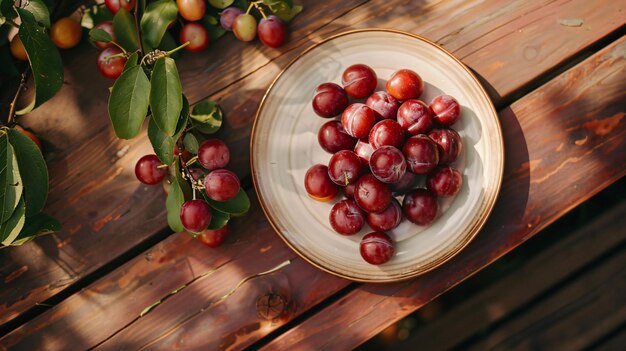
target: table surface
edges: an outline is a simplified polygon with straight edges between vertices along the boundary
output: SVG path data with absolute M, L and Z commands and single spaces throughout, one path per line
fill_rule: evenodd
M 63 53 L 66 81 L 58 96 L 21 120 L 43 137 L 51 178 L 47 211 L 61 220 L 64 230 L 17 248 L 0 250 L 0 329 L 0 348 L 33 350 L 106 349 L 348 349 L 359 345 L 395 321 L 406 316 L 524 242 L 573 208 L 626 174 L 626 0 L 512 1 L 422 1 L 302 0 L 306 10 L 292 21 L 290 42 L 276 51 L 257 43 L 241 43 L 229 35 L 213 43 L 207 53 L 184 55 L 178 62 L 185 93 L 192 103 L 208 97 L 219 102 L 228 117 L 218 136 L 228 142 L 234 156 L 230 166 L 241 176 L 254 205 L 248 215 L 233 222 L 231 239 L 219 249 L 210 249 L 183 233 L 172 233 L 167 229 L 163 189 L 139 185 L 132 170 L 137 159 L 152 150 L 145 133 L 129 141 L 114 138 L 106 111 L 109 82 L 99 76 L 95 64 L 97 52 L 86 43 Z M 500 195 L 486 226 L 466 249 L 445 265 L 421 277 L 400 283 L 374 285 L 349 282 L 320 271 L 298 257 L 275 234 L 259 208 L 250 179 L 248 146 L 252 123 L 259 102 L 273 78 L 294 57 L 316 42 L 345 30 L 371 27 L 393 28 L 419 34 L 444 46 L 473 70 L 488 91 L 499 114 L 505 141 L 505 173 Z M 271 274 L 256 276 L 286 261 L 291 262 Z M 3 103 L 8 89 L 3 88 Z

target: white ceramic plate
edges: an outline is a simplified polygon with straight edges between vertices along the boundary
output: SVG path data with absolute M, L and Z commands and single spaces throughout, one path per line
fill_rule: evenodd
M 421 274 L 442 264 L 466 246 L 482 227 L 493 206 L 500 187 L 503 169 L 503 146 L 501 130 L 495 110 L 485 91 L 470 71 L 449 53 L 430 41 L 409 33 L 384 29 L 364 29 L 339 34 L 314 45 L 292 61 L 278 76 L 268 90 L 258 110 L 251 139 L 251 164 L 255 188 L 266 216 L 282 239 L 303 258 L 319 268 L 341 277 L 357 281 L 384 282 L 401 280 Z M 371 230 L 366 225 L 362 232 L 353 236 L 343 236 L 334 232 L 327 221 L 333 203 L 320 203 L 309 198 L 303 186 L 304 175 L 309 167 L 317 163 L 327 164 L 331 156 L 318 145 L 317 134 L 319 127 L 329 120 L 316 116 L 311 107 L 312 94 L 317 85 L 329 81 L 340 84 L 340 77 L 345 68 L 356 63 L 367 64 L 375 70 L 379 78 L 379 90 L 384 89 L 384 81 L 395 71 L 404 67 L 420 73 L 426 84 L 425 92 L 420 98 L 428 103 L 434 97 L 443 93 L 455 96 L 462 106 L 462 118 L 453 126 L 463 138 L 463 153 L 455 166 L 462 171 L 464 184 L 458 195 L 452 200 L 441 204 L 444 209 L 434 224 L 424 229 L 405 221 L 390 234 L 396 242 L 396 255 L 388 262 L 379 266 L 369 265 L 359 255 L 359 243 L 361 236 Z

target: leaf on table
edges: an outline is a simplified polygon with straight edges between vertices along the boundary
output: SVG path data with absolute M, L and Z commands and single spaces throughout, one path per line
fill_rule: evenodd
M 23 186 L 16 157 L 12 146 L 9 142 L 8 134 L 4 133 L 0 133 L 0 225 L 9 220 L 21 199 L 23 190 Z
M 48 8 L 46 4 L 40 0 L 29 0 L 24 8 L 32 13 L 36 21 L 40 23 L 48 29 L 51 25 L 50 18 L 50 14 Z
M 177 19 L 178 12 L 178 8 L 176 4 L 173 0 L 158 0 L 147 5 L 144 13 L 141 18 L 140 24 L 142 33 L 142 38 L 147 51 L 159 47 L 160 44 L 169 25 Z
M 223 227 L 228 223 L 230 219 L 230 215 L 227 213 L 222 212 L 215 209 L 214 210 L 213 208 L 212 213 L 211 221 L 207 229 L 213 230 L 222 228 Z
M 222 111 L 218 104 L 213 101 L 205 100 L 193 106 L 190 116 L 192 120 L 192 124 L 196 127 L 196 129 L 205 134 L 212 134 L 218 131 L 222 125 L 223 115 Z
M 25 205 L 23 197 L 19 201 L 17 206 L 9 219 L 5 222 L 0 225 L 0 241 L 3 245 L 7 246 L 11 244 L 18 236 L 24 225 L 26 217 L 25 216 Z
M 2 22 L 3 24 L 5 19 L 13 19 L 18 16 L 17 15 L 14 8 L 14 0 L 0 0 L 0 17 L 2 17 Z
M 209 42 L 213 42 L 225 34 L 226 30 L 221 26 L 219 20 L 214 16 L 208 14 L 203 17 L 202 21 L 206 28 L 209 35 Z
M 150 83 L 142 67 L 137 65 L 130 60 L 126 64 L 133 66 L 129 68 L 125 68 L 121 75 L 115 82 L 112 89 L 108 104 L 108 111 L 117 137 L 124 139 L 131 139 L 138 135 L 148 110 L 150 94 Z
M 113 18 L 113 14 L 108 10 L 104 4 L 94 5 L 84 10 L 83 16 L 81 16 L 81 26 L 90 29 L 96 25 L 102 22 L 107 21 L 111 21 Z
M 227 7 L 228 7 L 233 4 L 234 0 L 209 0 L 209 3 L 210 5 L 219 9 L 224 9 Z
M 186 150 L 187 150 L 191 153 L 197 155 L 198 151 L 199 144 L 197 138 L 191 133 L 187 133 L 184 138 L 183 141 Z
M 97 42 L 108 43 L 113 40 L 112 39 L 111 35 L 109 33 L 102 29 L 96 28 L 94 28 L 89 31 L 89 36 L 92 41 Z
M 182 88 L 175 61 L 168 57 L 162 57 L 157 60 L 153 69 L 150 82 L 151 87 L 150 92 L 150 106 L 152 114 L 152 118 L 161 131 L 170 136 L 174 135 L 183 105 L 182 98 Z
M 33 15 L 28 10 L 17 8 L 22 22 L 18 34 L 28 55 L 35 87 L 35 92 L 33 100 L 24 108 L 16 112 L 17 115 L 22 115 L 29 112 L 54 96 L 62 86 L 63 82 L 63 66 L 59 52 L 49 37 L 44 27 L 38 24 Z
M 173 231 L 179 232 L 184 230 L 180 217 L 180 213 L 181 207 L 184 201 L 184 196 L 181 187 L 177 181 L 173 181 L 171 184 L 170 191 L 168 195 L 166 200 L 167 218 L 168 224 Z
M 221 212 L 227 213 L 234 216 L 239 216 L 247 213 L 250 207 L 250 201 L 244 189 L 240 189 L 240 190 L 236 197 L 228 201 L 223 202 L 217 201 L 210 199 L 203 191 L 202 194 L 208 203 L 215 209 Z
M 10 128 L 8 132 L 10 142 L 13 147 L 15 156 L 20 172 L 24 189 L 24 198 L 26 209 L 26 215 L 30 217 L 39 213 L 43 210 L 47 199 L 49 187 L 48 169 L 40 150 L 32 140 L 18 131 Z
M 291 0 L 263 0 L 263 3 L 268 6 L 273 13 L 282 20 L 286 22 L 290 22 L 296 15 L 300 13 L 303 9 L 302 5 L 294 5 Z
M 139 45 L 138 38 L 136 33 L 135 22 L 134 18 L 127 10 L 120 8 L 113 18 L 113 27 L 115 36 L 118 43 L 127 51 L 131 52 L 135 51 L 139 49 Z
M 168 136 L 159 129 L 151 117 L 148 128 L 148 136 L 158 158 L 164 163 L 171 166 L 175 160 L 174 150 L 175 150 L 176 143 L 184 131 L 188 120 L 188 103 L 185 98 L 183 101 L 183 108 L 180 115 L 174 136 Z
M 58 220 L 44 213 L 40 213 L 34 216 L 26 218 L 24 226 L 17 237 L 12 241 L 11 246 L 18 246 L 30 241 L 39 236 L 53 233 L 58 231 L 61 229 L 61 225 Z

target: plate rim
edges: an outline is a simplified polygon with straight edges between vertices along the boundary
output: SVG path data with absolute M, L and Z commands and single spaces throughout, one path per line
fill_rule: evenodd
M 253 186 L 263 213 L 274 231 L 288 247 L 304 260 L 315 267 L 335 276 L 352 281 L 367 283 L 386 283 L 404 281 L 429 272 L 445 264 L 469 245 L 481 230 L 492 212 L 501 189 L 504 170 L 504 145 L 502 129 L 494 104 L 483 86 L 473 72 L 459 59 L 446 49 L 432 41 L 419 35 L 405 31 L 387 28 L 372 27 L 372 28 L 353 29 L 335 34 L 313 44 L 290 60 L 288 64 L 280 70 L 265 92 L 256 111 L 251 132 L 250 143 L 250 167 L 252 175 Z M 471 228 L 467 228 L 467 233 L 457 245 L 429 265 L 421 269 L 417 269 L 401 276 L 385 279 L 366 279 L 355 277 L 333 270 L 318 263 L 297 248 L 281 233 L 269 211 L 259 189 L 259 183 L 255 166 L 254 144 L 255 144 L 257 124 L 267 98 L 277 82 L 292 65 L 309 52 L 327 42 L 340 37 L 352 34 L 365 32 L 386 32 L 404 35 L 422 41 L 445 54 L 462 67 L 478 87 L 480 92 L 489 104 L 489 108 L 493 114 L 497 133 L 500 161 L 497 167 L 498 172 L 496 184 L 491 192 L 485 194 L 485 201 L 486 205 L 484 214 Z

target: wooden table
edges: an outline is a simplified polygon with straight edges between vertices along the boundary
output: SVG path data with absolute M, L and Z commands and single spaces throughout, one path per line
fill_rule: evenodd
M 305 0 L 305 11 L 292 22 L 290 42 L 278 50 L 236 41 L 231 35 L 219 40 L 204 54 L 186 54 L 178 61 L 184 90 L 192 103 L 207 97 L 218 100 L 228 117 L 219 136 L 227 141 L 234 155 L 231 166 L 243 179 L 255 204 L 249 215 L 234 222 L 232 238 L 220 249 L 208 249 L 185 233 L 171 233 L 166 226 L 164 192 L 158 187 L 146 187 L 137 182 L 132 171 L 137 159 L 152 150 L 145 134 L 131 141 L 117 140 L 112 133 L 106 111 L 109 81 L 99 77 L 95 64 L 97 52 L 86 43 L 64 53 L 66 84 L 55 98 L 22 120 L 43 137 L 51 176 L 51 192 L 46 210 L 61 220 L 65 229 L 20 247 L 0 251 L 0 316 L 2 349 L 48 350 L 73 349 L 289 349 L 349 349 L 362 343 L 393 322 L 409 314 L 516 247 L 573 208 L 626 174 L 626 0 L 512 1 L 419 1 Z M 344 30 L 367 27 L 394 28 L 420 34 L 449 49 L 479 76 L 499 112 L 505 140 L 506 164 L 501 193 L 488 223 L 470 246 L 446 265 L 414 280 L 394 284 L 371 285 L 353 283 L 328 275 L 303 261 L 283 244 L 263 216 L 250 185 L 248 149 L 250 130 L 257 106 L 271 80 L 293 58 L 315 42 Z M 241 280 L 274 267 L 289 259 L 291 263 L 274 273 L 251 279 L 232 292 Z M 269 299 L 275 308 L 267 309 Z

